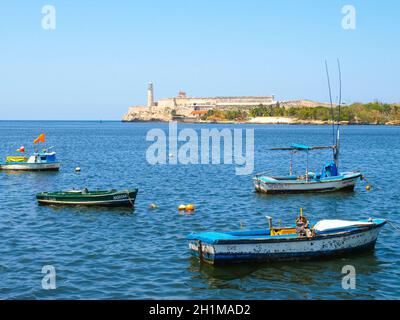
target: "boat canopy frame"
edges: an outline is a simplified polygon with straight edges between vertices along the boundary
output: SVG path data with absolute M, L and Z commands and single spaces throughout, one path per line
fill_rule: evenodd
M 275 151 L 290 151 L 290 169 L 289 173 L 292 177 L 293 173 L 293 157 L 295 153 L 300 152 L 306 152 L 306 169 L 305 180 L 308 181 L 309 179 L 309 151 L 320 150 L 336 150 L 338 146 L 313 146 L 313 147 L 301 144 L 293 144 L 289 147 L 283 148 L 273 148 L 268 150 Z

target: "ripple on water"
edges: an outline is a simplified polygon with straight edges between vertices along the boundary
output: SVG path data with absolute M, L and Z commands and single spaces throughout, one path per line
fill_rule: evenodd
M 147 131 L 154 127 L 167 128 L 166 124 L 151 124 L 35 122 L 20 123 L 2 122 L 0 126 L 0 137 L 9 142 L 11 154 L 17 146 L 37 133 L 38 128 L 47 133 L 50 145 L 56 145 L 63 167 L 60 173 L 24 173 L 16 174 L 1 172 L 0 187 L 0 235 L 2 242 L 0 249 L 0 297 L 10 299 L 143 299 L 147 298 L 180 299 L 396 299 L 400 296 L 398 235 L 389 225 L 383 229 L 374 253 L 370 253 L 320 261 L 237 266 L 218 268 L 203 265 L 189 256 L 186 239 L 187 233 L 211 230 L 228 230 L 244 228 L 262 228 L 266 226 L 265 215 L 272 215 L 275 222 L 292 223 L 301 206 L 313 221 L 324 218 L 358 219 L 373 216 L 396 221 L 400 206 L 399 187 L 392 171 L 400 159 L 398 141 L 399 127 L 343 127 L 342 169 L 361 169 L 375 188 L 370 192 L 365 191 L 365 183 L 360 183 L 355 192 L 317 195 L 269 196 L 259 195 L 253 192 L 251 176 L 236 176 L 234 166 L 218 166 L 208 165 L 188 166 L 178 165 L 150 166 L 145 159 L 147 144 L 145 140 Z M 267 153 L 266 149 L 298 142 L 319 146 L 330 141 L 330 128 L 314 126 L 255 126 L 255 172 L 267 169 L 278 172 L 287 171 L 288 161 L 283 154 Z M 93 188 L 140 188 L 134 212 L 124 209 L 47 207 L 37 206 L 34 195 L 38 192 L 84 187 Z M 341 288 L 342 267 L 349 264 L 355 266 L 357 271 L 357 290 L 347 292 Z M 43 290 L 41 286 L 43 265 L 54 265 L 57 273 L 57 290 Z M 310 167 L 318 171 L 330 155 L 322 152 L 312 156 Z M 180 203 L 194 203 L 197 210 L 191 215 L 179 215 L 177 208 Z M 73 171 L 78 165 L 83 169 L 79 175 Z M 301 157 L 296 163 L 296 168 L 300 170 L 302 166 Z M 157 203 L 158 209 L 149 209 L 150 203 Z M 390 157 L 385 156 L 385 150 L 392 150 Z M 242 128 L 227 124 L 224 128 Z M 198 129 L 203 126 L 181 125 Z

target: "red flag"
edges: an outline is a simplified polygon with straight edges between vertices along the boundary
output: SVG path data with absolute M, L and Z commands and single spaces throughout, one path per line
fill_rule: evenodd
M 43 133 L 44 134 L 40 134 L 38 138 L 34 140 L 34 142 L 32 143 L 36 144 L 40 142 L 45 143 L 45 134 Z

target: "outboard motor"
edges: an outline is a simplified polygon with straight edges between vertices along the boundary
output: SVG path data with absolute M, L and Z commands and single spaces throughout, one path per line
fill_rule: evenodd
M 324 166 L 322 171 L 321 178 L 338 176 L 339 175 L 337 167 L 335 162 L 334 161 L 330 161 Z

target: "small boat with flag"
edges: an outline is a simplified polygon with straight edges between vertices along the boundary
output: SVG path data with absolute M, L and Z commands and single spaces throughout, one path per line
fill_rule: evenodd
M 272 218 L 268 217 L 269 223 L 269 228 L 259 230 L 226 232 L 206 232 L 188 235 L 189 247 L 192 254 L 203 262 L 214 265 L 249 262 L 264 262 L 308 259 L 346 254 L 361 251 L 374 249 L 380 231 L 387 221 L 383 219 L 369 219 L 356 221 L 336 220 L 322 220 L 311 226 L 304 225 L 300 229 L 298 225 L 288 228 L 273 228 L 272 223 Z
M 44 205 L 59 205 L 102 206 L 127 206 L 134 207 L 134 205 L 138 191 L 138 189 L 127 190 L 123 191 L 118 191 L 114 189 L 102 191 L 103 190 L 90 191 L 86 188 L 79 190 L 74 190 L 55 192 L 45 192 L 37 194 L 36 197 L 39 204 Z
M 36 151 L 29 156 L 10 156 L 6 157 L 6 161 L 0 163 L 0 170 L 21 171 L 59 171 L 61 164 L 56 157 L 56 153 L 51 150 L 55 147 L 48 147 L 50 148 L 45 148 L 41 151 L 34 150 Z M 45 143 L 45 135 L 41 134 L 36 140 L 35 138 L 34 144 L 41 142 Z M 16 152 L 25 153 L 25 147 L 21 146 Z
M 31 156 L 27 157 L 19 156 L 15 156 L 7 157 L 5 162 L 0 163 L 0 170 L 23 171 L 57 171 L 60 169 L 61 163 L 57 161 L 55 152 L 49 152 L 48 150 L 44 150 L 41 152 L 34 152 Z

